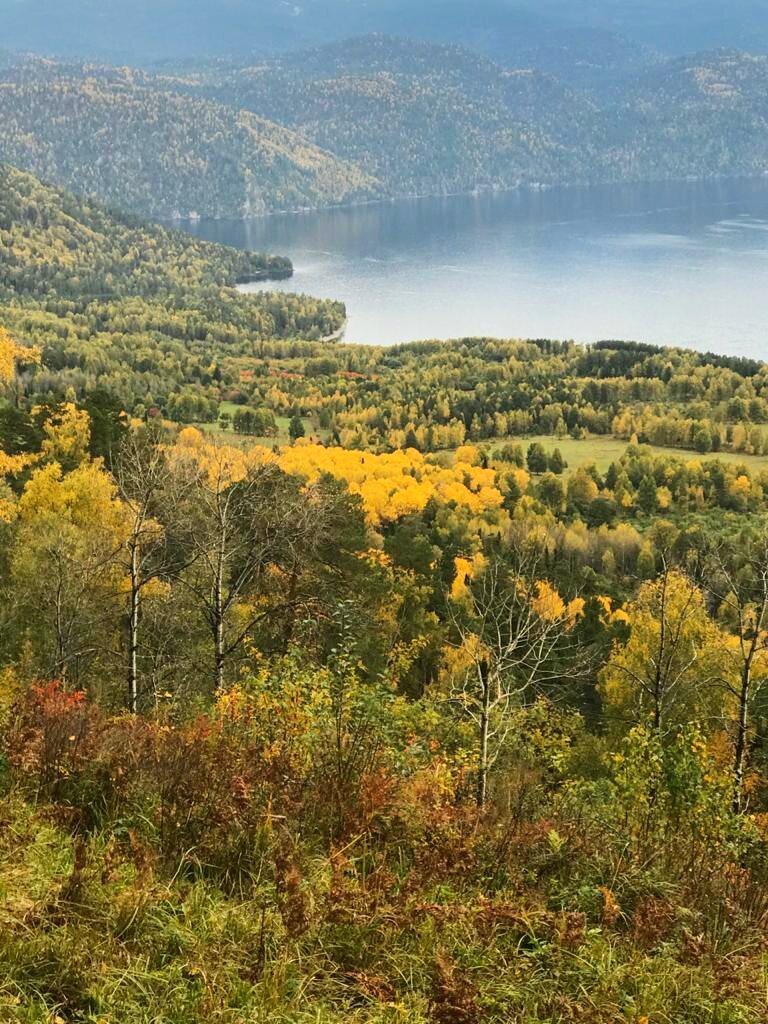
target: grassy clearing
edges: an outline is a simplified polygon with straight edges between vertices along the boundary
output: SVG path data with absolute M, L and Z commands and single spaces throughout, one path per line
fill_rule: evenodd
M 558 447 L 567 463 L 566 476 L 582 465 L 594 464 L 601 473 L 606 472 L 610 465 L 620 459 L 628 447 L 628 441 L 604 435 L 590 435 L 582 440 L 569 437 L 559 439 L 552 435 L 532 435 L 521 437 L 501 437 L 482 440 L 478 445 L 490 451 L 508 444 L 520 444 L 525 451 L 534 442 L 541 443 L 549 455 Z M 645 445 L 653 454 L 671 456 L 686 460 L 715 461 L 745 466 L 753 473 L 768 470 L 768 455 L 759 456 L 736 452 L 722 451 L 703 454 L 691 450 L 651 445 Z M 278 434 L 270 436 L 238 435 L 232 430 L 222 430 L 218 422 L 192 424 L 204 433 L 213 435 L 219 440 L 244 448 L 258 445 L 270 448 L 291 443 L 288 417 L 276 416 Z M 303 418 L 307 438 L 317 439 L 321 443 L 327 443 L 331 432 L 314 428 L 309 418 Z M 219 410 L 233 416 L 236 410 L 251 408 L 223 401 Z
M 580 441 L 569 437 L 559 439 L 551 435 L 537 435 L 523 438 L 507 438 L 485 443 L 490 444 L 491 450 L 496 446 L 506 443 L 520 443 L 526 451 L 530 443 L 538 442 L 542 444 L 547 452 L 551 453 L 555 448 L 559 448 L 571 471 L 585 464 L 594 463 L 600 472 L 605 472 L 612 462 L 616 461 L 624 454 L 629 442 L 609 436 L 592 435 Z M 693 460 L 711 461 L 716 460 L 729 463 L 746 465 L 753 473 L 768 469 L 768 456 L 757 456 L 725 451 L 715 453 L 703 454 L 684 449 L 659 447 L 661 446 L 647 446 L 656 455 L 671 455 L 688 461 Z
M 204 433 L 214 435 L 219 440 L 245 448 L 257 445 L 270 448 L 276 445 L 280 446 L 291 443 L 289 431 L 290 417 L 276 416 L 277 430 L 276 435 L 244 435 L 235 433 L 232 429 L 223 430 L 218 422 L 208 423 L 197 423 L 191 424 Z M 305 416 L 302 420 L 305 430 L 305 436 L 316 438 L 323 442 L 327 440 L 330 432 L 315 429 L 310 419 Z M 228 413 L 232 418 L 237 410 L 254 411 L 253 407 L 240 405 L 230 402 L 221 402 L 220 407 L 220 413 Z

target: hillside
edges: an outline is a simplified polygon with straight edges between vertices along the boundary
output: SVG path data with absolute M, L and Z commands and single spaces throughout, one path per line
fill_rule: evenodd
M 673 4 L 652 0 L 618 3 L 614 0 L 492 0 L 469 4 L 462 0 L 375 0 L 366 4 L 355 0 L 304 0 L 294 5 L 275 0 L 213 0 L 193 4 L 185 0 L 112 0 L 100 5 L 91 0 L 0 0 L 4 47 L 130 63 L 172 58 L 266 55 L 338 41 L 350 35 L 380 32 L 408 35 L 433 43 L 461 43 L 505 62 L 534 65 L 577 80 L 605 79 L 632 64 L 636 67 L 652 59 L 654 52 L 673 55 L 720 46 L 760 49 L 768 47 L 764 0 L 741 0 L 725 7 L 719 0 L 678 0 Z
M 692 55 L 669 62 L 643 75 L 627 89 L 620 103 L 609 113 L 606 140 L 608 166 L 616 177 L 700 177 L 762 175 L 768 171 L 768 56 L 732 51 L 719 51 Z
M 701 49 L 724 46 L 764 50 L 768 45 L 768 27 L 763 0 L 742 0 L 726 6 L 719 0 L 676 0 L 675 4 L 662 0 L 638 0 L 632 3 L 618 3 L 614 0 L 538 0 L 536 7 L 540 17 L 556 24 L 565 32 L 579 25 L 601 26 L 605 30 L 650 46 L 666 54 L 682 54 Z
M 39 300 L 47 296 L 98 297 L 104 292 L 110 297 L 166 295 L 179 291 L 234 285 L 237 281 L 287 277 L 293 272 L 288 259 L 235 250 L 194 239 L 186 234 L 161 228 L 45 185 L 31 175 L 0 164 L 0 232 L 2 269 L 0 299 L 29 296 Z
M 584 96 L 540 72 L 508 72 L 492 62 L 460 47 L 431 45 L 385 36 L 367 36 L 221 75 L 202 88 L 219 101 L 254 111 L 287 125 L 311 141 L 364 168 L 395 194 L 442 192 L 517 185 L 521 182 L 574 180 L 587 173 L 588 155 L 573 144 L 586 139 L 595 106 Z
M 631 69 L 601 90 L 577 88 L 538 68 L 502 65 L 460 46 L 431 44 L 383 35 L 371 35 L 254 63 L 218 61 L 167 66 L 160 72 L 29 58 L 0 72 L 0 157 L 83 194 L 93 194 L 112 205 L 161 218 L 192 214 L 227 217 L 341 204 L 381 197 L 507 188 L 523 184 L 573 184 L 756 175 L 768 172 L 768 58 L 734 51 L 705 53 Z
M 344 314 L 340 306 L 293 296 L 240 296 L 224 285 L 242 269 L 288 269 L 119 218 L 4 168 L 4 258 L 26 269 L 0 313 L 0 876 L 0 1019 L 28 1024 L 208 1024 L 212 1021 L 307 1024 L 762 1024 L 765 1018 L 768 744 L 764 710 L 768 665 L 768 612 L 768 364 L 643 344 L 471 339 L 372 349 L 312 340 Z M 95 300 L 88 290 L 99 276 L 123 297 Z
M 238 252 L 119 216 L 40 184 L 29 175 L 5 167 L 1 173 L 0 238 L 3 254 L 0 322 L 24 343 L 42 349 L 42 365 L 24 384 L 30 401 L 69 394 L 83 401 L 92 390 L 107 389 L 126 411 L 142 415 L 152 406 L 177 421 L 203 421 L 217 428 L 220 415 L 240 433 L 262 435 L 297 415 L 318 435 L 348 447 L 387 451 L 411 447 L 430 454 L 470 441 L 491 443 L 508 436 L 564 434 L 628 441 L 634 436 L 652 445 L 756 457 L 767 452 L 761 424 L 768 421 L 768 380 L 765 367 L 753 361 L 619 343 L 601 343 L 588 350 L 566 343 L 472 340 L 373 349 L 323 341 L 344 323 L 343 305 L 282 293 L 239 294 L 229 286 L 240 276 L 283 276 L 291 271 L 287 260 Z
M 95 66 L 68 66 L 33 60 L 0 76 L 0 159 L 83 194 L 94 194 L 110 204 L 160 219 L 193 215 L 231 217 L 351 201 L 377 194 L 377 184 L 358 170 L 273 122 L 172 90 L 173 82 Z
M 159 406 L 164 411 L 179 403 L 194 418 L 208 418 L 217 407 L 214 390 L 221 377 L 216 363 L 225 355 L 251 354 L 258 340 L 320 338 L 338 331 L 344 321 L 343 305 L 290 294 L 263 292 L 245 297 L 232 288 L 238 280 L 290 276 L 291 261 L 200 242 L 187 235 L 145 223 L 44 185 L 28 173 L 0 166 L 0 325 L 43 351 L 35 387 L 39 396 L 85 395 L 90 388 L 107 388 L 123 408 Z
M 762 174 L 768 170 L 766 119 L 768 104 L 767 58 L 738 52 L 704 54 L 656 63 L 602 90 L 581 91 L 540 70 L 525 67 L 505 67 L 460 48 L 429 45 L 381 36 L 369 36 L 225 73 L 203 76 L 202 89 L 218 99 L 284 123 L 321 146 L 364 167 L 394 192 L 426 192 L 527 183 L 569 183 Z
M 472 6 L 461 0 L 376 0 L 370 4 L 351 0 L 306 0 L 296 5 L 274 0 L 215 0 L 192 4 L 183 0 L 113 0 L 107 5 L 95 5 L 92 0 L 0 0 L 0 12 L 3 16 L 4 45 L 54 54 L 96 58 L 123 63 L 142 63 L 173 58 L 265 56 L 339 41 L 353 34 L 396 33 L 435 43 L 460 43 L 507 62 L 530 61 L 578 77 L 608 74 L 629 63 L 643 62 L 649 54 L 633 41 L 632 26 L 624 26 L 619 36 L 606 23 L 605 11 L 595 18 L 588 10 L 574 16 L 572 11 L 553 10 L 549 17 L 529 2 L 483 0 Z

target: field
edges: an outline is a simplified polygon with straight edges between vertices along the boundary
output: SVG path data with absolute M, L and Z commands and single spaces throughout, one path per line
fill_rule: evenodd
M 290 418 L 285 416 L 274 416 L 277 424 L 277 435 L 247 435 L 235 433 L 233 429 L 223 430 L 219 422 L 192 424 L 203 432 L 215 435 L 218 440 L 237 445 L 241 444 L 246 447 L 257 445 L 268 447 L 290 443 L 289 426 Z M 219 414 L 227 414 L 232 418 L 237 410 L 247 411 L 254 411 L 252 406 L 240 405 L 227 401 L 222 401 L 219 406 Z M 307 437 L 317 438 L 323 441 L 327 439 L 328 432 L 314 429 L 309 418 L 302 419 Z
M 580 441 L 569 437 L 558 439 L 550 435 L 538 435 L 519 439 L 511 438 L 501 439 L 491 445 L 510 443 L 521 443 L 526 450 L 531 443 L 540 442 L 549 454 L 558 447 L 568 465 L 567 473 L 587 463 L 594 463 L 600 472 L 605 472 L 611 464 L 622 456 L 628 446 L 626 441 L 609 436 L 592 435 Z M 719 460 L 724 462 L 745 465 L 753 472 L 768 470 L 768 456 L 757 456 L 725 451 L 703 455 L 694 451 L 656 446 L 647 446 L 655 455 L 670 454 L 688 460 Z
M 509 444 L 520 444 L 525 452 L 532 443 L 541 443 L 548 454 L 558 447 L 567 463 L 566 476 L 581 466 L 593 463 L 602 474 L 624 454 L 628 446 L 628 441 L 605 435 L 591 435 L 584 439 L 565 438 L 559 439 L 552 435 L 531 435 L 523 437 L 507 437 L 483 440 L 478 446 L 493 452 L 497 448 Z M 289 417 L 275 416 L 278 433 L 272 436 L 238 435 L 232 429 L 223 430 L 218 422 L 192 424 L 205 433 L 215 435 L 218 440 L 246 448 L 257 444 L 265 447 L 282 446 L 290 443 L 289 428 Z M 717 460 L 727 463 L 745 466 L 752 472 L 768 471 L 768 455 L 757 456 L 736 452 L 722 451 L 703 454 L 687 449 L 646 445 L 654 455 L 673 455 L 682 459 L 708 461 Z M 303 417 L 306 436 L 327 444 L 329 431 L 315 429 L 310 418 Z M 229 402 L 221 402 L 219 411 L 233 416 L 236 410 L 251 408 Z

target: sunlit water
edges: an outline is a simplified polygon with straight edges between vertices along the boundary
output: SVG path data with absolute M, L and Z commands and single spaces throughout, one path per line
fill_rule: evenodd
M 202 221 L 184 226 L 203 237 L 237 246 L 289 255 L 296 265 L 293 279 L 269 287 L 343 300 L 349 313 L 346 341 L 389 344 L 416 339 L 475 335 L 566 338 L 588 341 L 604 338 L 633 339 L 768 359 L 768 180 L 509 192 L 503 194 L 412 200 L 240 221 Z

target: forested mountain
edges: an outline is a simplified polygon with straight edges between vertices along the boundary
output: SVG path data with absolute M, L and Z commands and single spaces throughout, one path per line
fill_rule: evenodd
M 50 296 L 82 299 L 88 297 L 166 296 L 181 291 L 231 286 L 239 281 L 286 277 L 293 272 L 289 259 L 251 253 L 197 240 L 186 234 L 152 225 L 40 183 L 36 178 L 7 165 L 0 165 L 0 237 L 2 241 L 2 276 L 0 280 L 0 298 L 29 297 L 38 300 Z
M 375 34 L 243 66 L 233 61 L 201 62 L 155 72 L 27 58 L 0 71 L 0 157 L 46 179 L 143 214 L 166 218 L 193 214 L 230 217 L 412 194 L 439 194 L 531 184 L 565 184 L 760 175 L 768 170 L 768 57 L 727 50 L 658 62 L 596 89 L 575 87 L 538 68 L 501 65 L 466 49 Z
M 193 418 L 215 418 L 218 405 L 210 388 L 219 378 L 218 360 L 224 355 L 249 354 L 260 339 L 320 338 L 338 331 L 344 321 L 343 305 L 290 294 L 264 292 L 247 298 L 233 290 L 237 280 L 289 277 L 292 264 L 284 258 L 246 253 L 195 240 L 191 236 L 147 224 L 44 185 L 28 174 L 2 165 L 0 179 L 0 323 L 39 346 L 42 353 L 38 395 L 63 397 L 69 388 L 81 396 L 94 387 L 106 388 L 124 408 L 159 406 L 165 410 L 180 403 Z
M 423 89 L 442 99 L 446 112 L 451 101 L 457 104 L 457 126 L 468 131 L 485 110 L 496 118 L 528 123 L 557 135 L 573 132 L 572 119 L 583 122 L 582 135 L 588 135 L 590 119 L 599 105 L 587 92 L 564 85 L 558 78 L 540 70 L 531 64 L 504 65 L 483 57 L 466 47 L 428 44 L 397 36 L 370 35 L 295 54 L 287 54 L 268 62 L 218 75 L 221 100 L 253 110 L 269 104 L 279 111 L 281 102 L 292 106 L 294 90 L 303 87 L 310 102 L 312 85 L 319 93 L 314 107 L 333 116 L 334 102 L 328 97 L 323 102 L 322 93 L 347 82 L 350 91 L 357 82 L 362 92 L 366 83 L 389 82 L 409 85 L 416 95 Z M 217 83 L 216 71 L 201 77 Z M 298 118 L 298 112 L 289 114 L 288 121 Z
M 581 118 L 585 133 L 593 110 L 592 103 L 539 72 L 505 73 L 499 66 L 460 48 L 431 46 L 387 37 L 367 37 L 236 72 L 205 89 L 220 101 L 259 112 L 291 127 L 299 134 L 357 164 L 385 184 L 390 193 L 437 192 L 516 185 L 521 182 L 575 179 L 582 175 L 589 156 L 572 148 L 574 124 Z
M 537 0 L 536 9 L 541 17 L 560 26 L 564 33 L 578 25 L 602 26 L 606 30 L 641 42 L 667 54 L 678 54 L 716 47 L 735 47 L 762 50 L 768 49 L 768 26 L 765 0 L 737 0 L 727 5 L 718 0 L 675 0 L 674 4 L 663 0 L 551 0 Z
M 657 63 L 606 89 L 586 91 L 565 86 L 553 76 L 528 68 L 507 68 L 458 48 L 434 46 L 379 36 L 367 37 L 211 77 L 215 81 L 202 87 L 218 99 L 285 123 L 319 144 L 363 166 L 394 191 L 434 191 L 522 182 L 636 181 L 679 177 L 761 174 L 768 170 L 766 57 L 738 52 L 717 52 Z
M 214 0 L 192 4 L 178 0 L 117 0 L 101 6 L 90 0 L 0 0 L 6 46 L 58 54 L 97 57 L 131 63 L 173 58 L 254 54 L 259 56 L 336 41 L 353 34 L 379 32 L 404 34 L 432 42 L 463 43 L 505 60 L 536 59 L 536 63 L 554 62 L 559 70 L 581 74 L 645 59 L 643 48 L 607 29 L 604 17 L 591 18 L 589 11 L 573 17 L 561 10 L 546 18 L 532 3 L 514 3 L 507 0 L 484 0 L 472 6 L 461 0 L 420 0 L 419 4 L 398 0 L 374 0 L 368 4 L 352 0 L 306 0 L 296 5 L 274 0 Z
M 192 214 L 231 217 L 351 201 L 377 195 L 378 185 L 361 172 L 280 126 L 259 117 L 180 92 L 171 79 L 153 79 L 125 70 L 85 66 L 62 66 L 35 59 L 5 72 L 0 81 L 0 159 L 25 168 L 42 178 L 142 214 L 162 218 L 183 217 Z
M 610 113 L 606 142 L 614 176 L 668 177 L 766 174 L 768 166 L 768 56 L 732 51 L 718 51 L 693 55 L 666 63 L 646 73 L 627 90 L 620 103 Z

